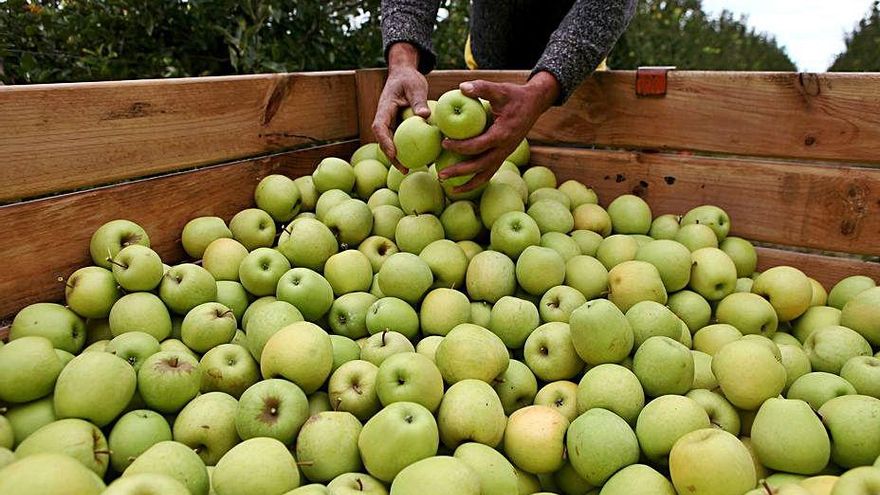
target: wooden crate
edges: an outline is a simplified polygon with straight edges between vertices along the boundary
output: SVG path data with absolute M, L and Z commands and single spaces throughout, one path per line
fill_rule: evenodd
M 253 186 L 269 173 L 308 174 L 323 156 L 348 157 L 359 144 L 373 139 L 370 125 L 386 73 L 380 70 L 6 87 L 0 89 L 0 320 L 7 320 L 28 303 L 63 299 L 63 285 L 56 280 L 89 263 L 88 242 L 94 229 L 113 218 L 127 218 L 144 226 L 161 258 L 170 264 L 185 258 L 178 236 L 185 223 L 196 216 L 215 215 L 228 220 L 237 211 L 252 204 Z M 594 74 L 565 104 L 546 113 L 531 132 L 532 163 L 552 167 L 562 179 L 576 178 L 596 189 L 603 205 L 616 195 L 630 192 L 646 198 L 655 213 L 681 213 L 706 202 L 723 207 L 732 216 L 732 233 L 759 243 L 759 269 L 780 264 L 797 266 L 829 287 L 846 275 L 863 274 L 880 278 L 880 74 L 839 74 L 670 72 L 665 97 L 639 97 L 634 70 Z M 514 82 L 525 80 L 525 72 L 489 71 L 439 71 L 429 76 L 431 98 L 472 78 Z

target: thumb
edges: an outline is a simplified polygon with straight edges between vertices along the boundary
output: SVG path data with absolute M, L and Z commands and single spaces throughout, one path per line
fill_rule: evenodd
M 473 98 L 482 98 L 494 102 L 501 102 L 505 97 L 505 93 L 501 84 L 482 80 L 475 80 L 473 81 L 467 81 L 460 84 L 459 88 L 465 96 Z

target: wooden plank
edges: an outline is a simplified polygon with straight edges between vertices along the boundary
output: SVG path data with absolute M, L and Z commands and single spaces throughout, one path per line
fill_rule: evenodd
M 286 74 L 0 87 L 0 202 L 71 190 L 268 153 L 321 142 L 355 138 L 358 128 L 354 72 L 348 72 Z
M 59 300 L 63 297 L 63 285 L 57 282 L 57 277 L 70 275 L 77 268 L 91 264 L 88 247 L 91 235 L 102 224 L 115 218 L 125 218 L 140 224 L 150 236 L 152 246 L 166 263 L 174 263 L 185 258 L 179 239 L 184 223 L 198 216 L 219 216 L 228 221 L 235 213 L 253 204 L 253 192 L 257 182 L 270 173 L 282 173 L 292 177 L 311 173 L 317 161 L 327 156 L 349 157 L 359 143 L 353 140 L 340 143 L 214 166 L 48 198 L 0 206 L 0 229 L 5 233 L 0 238 L 0 266 L 4 267 L 0 282 L 0 320 L 32 302 Z
M 638 194 L 650 203 L 655 215 L 667 213 L 682 214 L 700 204 L 714 204 L 726 210 L 731 218 L 732 233 L 756 241 L 834 251 L 880 256 L 880 169 L 849 166 L 834 166 L 740 158 L 716 158 L 678 154 L 560 148 L 534 146 L 532 150 L 532 163 L 552 167 L 562 180 L 575 178 L 594 188 L 605 205 L 616 196 L 628 193 Z
M 375 116 L 377 107 L 384 85 L 387 71 L 382 69 L 356 70 L 355 75 L 357 91 L 359 131 L 359 136 L 362 143 L 375 142 L 375 137 L 371 128 L 373 120 Z
M 667 96 L 660 98 L 641 98 L 635 95 L 635 71 L 597 72 L 575 92 L 564 106 L 552 108 L 539 119 L 529 136 L 536 142 L 625 148 L 694 150 L 744 155 L 880 163 L 880 73 L 851 74 L 841 73 L 815 74 L 782 73 L 673 71 L 669 73 Z M 504 82 L 524 82 L 527 72 L 489 71 L 438 71 L 428 76 L 431 99 L 467 80 L 482 79 Z
M 880 282 L 880 263 L 848 258 L 834 257 L 766 247 L 757 247 L 758 255 L 758 270 L 763 271 L 773 266 L 786 265 L 795 267 L 822 283 L 826 290 L 830 290 L 837 282 L 846 277 L 853 275 L 866 275 Z

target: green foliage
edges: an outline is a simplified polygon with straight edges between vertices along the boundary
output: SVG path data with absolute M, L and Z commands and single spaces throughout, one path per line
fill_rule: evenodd
M 870 11 L 859 23 L 857 28 L 851 33 L 847 35 L 845 40 L 846 46 L 845 51 L 837 56 L 829 71 L 847 71 L 851 72 L 868 71 L 880 71 L 880 2 L 875 0 Z
M 214 75 L 263 72 L 330 70 L 380 66 L 384 63 L 379 25 L 379 0 L 0 0 L 0 82 L 11 84 Z M 727 11 L 718 19 L 707 18 L 699 0 L 641 0 L 637 17 L 610 56 L 610 66 L 617 69 L 632 68 L 642 65 L 675 65 L 682 68 L 758 70 L 794 70 L 794 65 L 771 38 L 746 27 L 744 19 L 736 20 Z M 463 50 L 468 31 L 469 0 L 443 0 L 434 38 L 439 68 L 464 68 Z M 862 43 L 854 33 L 852 44 Z

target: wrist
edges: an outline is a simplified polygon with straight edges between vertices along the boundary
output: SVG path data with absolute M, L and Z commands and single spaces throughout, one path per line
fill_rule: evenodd
M 388 64 L 389 70 L 404 68 L 418 69 L 419 59 L 420 54 L 418 49 L 412 44 L 407 42 L 396 42 L 388 49 Z
M 538 100 L 543 110 L 549 109 L 558 99 L 561 93 L 562 89 L 561 85 L 552 73 L 545 71 L 539 71 L 532 76 L 525 85 Z

